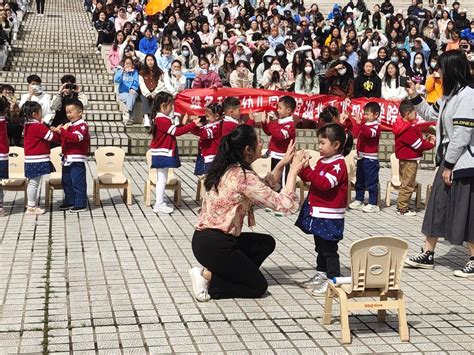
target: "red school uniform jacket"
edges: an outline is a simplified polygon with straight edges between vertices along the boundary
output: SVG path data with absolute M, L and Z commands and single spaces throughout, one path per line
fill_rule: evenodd
M 37 121 L 26 122 L 24 129 L 24 141 L 25 163 L 33 163 L 50 161 L 50 142 L 53 141 L 60 143 L 61 139 L 58 133 L 54 133 L 45 125 L 41 122 Z
M 87 123 L 82 118 L 72 123 L 66 128 L 62 127 L 60 135 L 62 148 L 63 160 L 64 165 L 69 165 L 74 162 L 86 162 L 90 146 L 90 136 Z
M 240 124 L 239 121 L 233 118 L 225 115 L 222 121 L 222 130 L 221 137 L 223 137 L 230 133 Z M 250 119 L 248 119 L 245 123 L 245 124 L 253 127 L 255 125 L 255 121 Z
M 378 160 L 379 143 L 380 139 L 381 129 L 380 122 L 377 120 L 370 122 L 362 122 L 360 126 L 360 133 L 359 133 L 356 147 L 357 151 L 359 157 L 369 159 Z
M 192 122 L 183 126 L 176 126 L 171 118 L 163 114 L 159 113 L 154 120 L 154 124 L 156 127 L 156 132 L 154 135 L 150 144 L 150 148 L 153 156 L 157 156 L 174 157 L 177 145 L 176 137 L 191 132 L 196 126 L 194 122 Z
M 298 174 L 303 181 L 311 183 L 307 199 L 310 207 L 310 213 L 312 217 L 320 218 L 337 219 L 344 218 L 347 202 L 348 175 L 344 158 L 340 153 L 329 158 L 323 158 L 319 160 L 314 168 L 308 167 L 304 169 Z
M 294 122 L 292 116 L 291 116 L 276 120 L 268 123 L 262 124 L 262 128 L 265 133 L 271 137 L 269 144 L 268 150 L 271 158 L 273 158 L 281 160 L 284 156 L 291 140 L 295 140 L 296 135 Z
M 398 160 L 420 160 L 424 151 L 432 149 L 435 144 L 423 139 L 423 135 L 419 127 L 414 124 L 398 119 L 393 126 L 393 132 L 395 135 L 395 153 Z
M 222 129 L 220 120 L 216 122 L 210 123 L 202 127 L 195 127 L 192 132 L 195 135 L 199 136 L 199 140 L 198 144 L 200 151 L 205 163 L 209 163 L 213 161 L 218 151 L 220 143 L 221 137 L 221 131 Z
M 7 124 L 6 119 L 3 115 L 1 118 L 0 116 L 0 161 L 4 161 L 7 160 L 8 162 L 9 146 L 9 140 L 7 132 Z

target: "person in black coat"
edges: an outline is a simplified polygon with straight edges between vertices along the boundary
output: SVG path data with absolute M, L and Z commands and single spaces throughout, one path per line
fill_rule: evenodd
M 381 98 L 381 80 L 374 69 L 375 67 L 374 63 L 370 60 L 367 60 L 364 64 L 363 68 L 363 72 L 355 79 L 354 90 L 354 97 L 357 98 L 361 97 L 374 98 Z

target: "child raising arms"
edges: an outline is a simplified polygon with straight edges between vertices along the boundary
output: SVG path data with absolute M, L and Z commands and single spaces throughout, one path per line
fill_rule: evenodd
M 300 179 L 311 183 L 308 195 L 305 201 L 295 224 L 304 232 L 308 234 L 313 234 L 317 256 L 316 261 L 316 275 L 302 284 L 306 288 L 313 288 L 312 295 L 316 297 L 325 296 L 328 280 L 340 276 L 340 267 L 338 251 L 338 242 L 343 238 L 345 210 L 347 203 L 348 176 L 344 156 L 351 152 L 353 140 L 350 132 L 346 134 L 343 127 L 336 123 L 332 123 L 322 127 L 318 130 L 319 146 L 321 157 L 314 168 L 306 167 L 299 173 Z

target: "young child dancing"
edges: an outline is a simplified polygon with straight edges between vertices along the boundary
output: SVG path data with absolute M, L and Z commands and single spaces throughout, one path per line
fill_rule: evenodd
M 45 209 L 38 207 L 38 192 L 43 175 L 51 174 L 50 147 L 50 142 L 60 142 L 60 138 L 58 134 L 51 131 L 42 121 L 42 107 L 38 102 L 28 101 L 21 108 L 20 116 L 24 122 L 24 141 L 25 163 L 24 161 L 25 176 L 28 180 L 27 193 L 27 205 L 26 214 L 31 215 L 39 215 L 45 213 Z
M 186 114 L 183 119 L 183 126 L 178 126 L 173 123 L 173 118 L 169 116 L 173 110 L 174 102 L 173 96 L 166 92 L 160 92 L 154 98 L 152 115 L 153 121 L 151 132 L 152 134 L 152 140 L 150 146 L 152 157 L 152 161 L 151 168 L 157 169 L 156 200 L 153 211 L 158 214 L 168 214 L 172 213 L 174 209 L 165 203 L 165 188 L 167 180 L 169 168 L 177 168 L 181 166 L 178 151 L 176 137 L 190 132 L 196 127 L 203 126 L 198 116 L 192 122 L 187 123 L 189 118 Z
M 340 265 L 338 251 L 338 243 L 343 237 L 345 212 L 347 201 L 348 175 L 344 158 L 352 149 L 353 140 L 350 133 L 346 133 L 343 127 L 336 123 L 332 123 L 322 127 L 318 130 L 319 146 L 321 158 L 313 169 L 309 166 L 305 168 L 298 174 L 303 181 L 311 183 L 308 195 L 305 201 L 295 224 L 304 232 L 308 234 L 313 234 L 317 256 L 316 261 L 316 274 L 301 285 L 306 288 L 313 288 L 312 295 L 316 297 L 325 295 L 328 283 L 332 278 L 340 276 Z
M 220 120 L 222 109 L 219 104 L 210 104 L 205 111 L 205 120 L 208 123 L 201 127 L 197 127 L 191 132 L 195 135 L 199 136 L 198 147 L 199 152 L 197 158 L 194 173 L 197 176 L 206 175 L 215 156 L 218 150 L 221 138 L 221 122 Z

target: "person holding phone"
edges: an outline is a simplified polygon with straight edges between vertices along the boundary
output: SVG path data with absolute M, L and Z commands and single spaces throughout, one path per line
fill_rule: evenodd
M 50 106 L 51 100 L 51 96 L 45 92 L 43 87 L 41 78 L 38 75 L 34 74 L 27 77 L 27 81 L 29 85 L 28 88 L 28 92 L 22 95 L 20 100 L 19 107 L 20 108 L 28 101 L 34 101 L 39 103 L 42 107 L 42 112 L 43 116 L 53 113 Z

